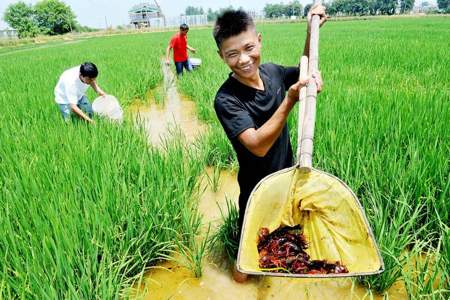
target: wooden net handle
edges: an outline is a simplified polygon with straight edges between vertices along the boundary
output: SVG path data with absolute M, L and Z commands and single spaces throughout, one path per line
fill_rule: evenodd
M 313 146 L 315 121 L 316 109 L 317 87 L 315 80 L 310 80 L 306 88 L 306 99 L 302 123 L 298 123 L 302 125 L 301 133 L 302 133 L 299 144 L 301 145 L 300 149 L 299 166 L 303 171 L 310 171 L 312 167 Z M 310 76 L 317 73 L 318 69 L 319 33 L 320 17 L 317 15 L 313 15 L 311 20 L 310 47 L 309 51 L 308 74 Z M 315 1 L 315 4 L 320 4 L 320 1 Z

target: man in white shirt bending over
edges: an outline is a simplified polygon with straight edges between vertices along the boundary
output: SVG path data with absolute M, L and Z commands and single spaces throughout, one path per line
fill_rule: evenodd
M 65 121 L 69 120 L 72 111 L 78 116 L 88 122 L 92 123 L 93 111 L 91 105 L 85 94 L 86 90 L 91 86 L 99 96 L 105 96 L 104 91 L 97 85 L 96 80 L 98 73 L 97 67 L 92 62 L 86 62 L 78 66 L 74 67 L 63 72 L 59 79 L 54 91 L 55 95 L 55 101 L 58 105 L 61 113 Z

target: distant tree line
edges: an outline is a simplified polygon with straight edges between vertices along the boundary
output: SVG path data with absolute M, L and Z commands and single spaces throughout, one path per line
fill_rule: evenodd
M 335 0 L 327 5 L 327 13 L 330 15 L 392 15 L 396 13 L 397 9 L 401 13 L 406 13 L 412 10 L 414 4 L 414 0 L 346 0 Z
M 398 12 L 403 14 L 410 12 L 413 8 L 415 0 L 332 0 L 334 1 L 324 3 L 328 15 L 334 16 L 361 15 L 392 15 Z M 313 4 L 302 5 L 298 0 L 294 0 L 286 4 L 282 3 L 266 4 L 263 10 L 265 18 L 293 17 L 292 16 L 300 17 L 306 17 L 306 15 Z M 187 6 L 185 10 L 185 15 L 196 15 L 207 14 L 208 21 L 215 21 L 218 15 L 227 10 L 234 8 L 231 6 L 214 10 L 208 8 L 206 12 L 202 7 Z M 438 9 L 440 10 L 436 12 L 450 13 L 450 0 L 437 0 Z
M 395 14 L 397 7 L 402 14 L 408 12 L 413 8 L 414 0 L 336 0 L 324 4 L 328 15 L 390 15 Z M 266 4 L 264 8 L 264 13 L 266 18 L 286 17 L 295 16 L 306 16 L 312 4 L 305 5 L 303 9 L 301 5 L 298 1 L 294 1 L 287 4 L 280 3 L 278 4 Z
M 185 15 L 203 15 L 204 13 L 204 11 L 202 7 L 198 7 L 188 6 L 185 10 Z
M 397 11 L 402 14 L 410 12 L 413 9 L 415 0 L 335 0 L 324 4 L 328 15 L 391 15 L 396 13 Z M 298 12 L 301 11 L 301 6 L 298 1 L 294 1 L 287 4 L 280 3 L 278 4 L 266 4 L 264 8 L 264 13 L 266 18 L 286 17 L 295 16 L 306 16 L 312 4 L 305 5 L 302 15 Z M 437 0 L 439 11 L 437 12 L 450 13 L 449 3 L 450 5 L 450 0 Z
M 274 18 L 286 16 L 288 17 L 295 16 L 301 17 L 302 16 L 304 12 L 303 7 L 300 3 L 299 1 L 294 1 L 287 4 L 280 3 L 278 4 L 266 4 L 264 8 L 264 14 L 266 18 Z
M 12 28 L 16 29 L 20 38 L 29 37 L 34 37 L 39 34 L 54 35 L 66 33 L 74 30 L 77 31 L 90 31 L 94 30 L 85 26 L 80 26 L 76 21 L 76 17 L 70 6 L 59 0 L 41 0 L 33 6 L 22 1 L 11 4 L 6 8 L 3 18 L 8 24 Z
M 446 13 L 450 13 L 450 0 L 437 0 L 438 7 L 441 11 Z
M 211 22 L 216 20 L 218 15 L 219 15 L 225 11 L 228 10 L 234 9 L 233 6 L 230 6 L 216 10 L 214 10 L 210 8 L 208 8 L 206 12 L 204 11 L 202 7 L 198 7 L 188 6 L 185 10 L 185 15 L 201 15 L 206 14 L 208 22 Z M 242 10 L 242 7 L 238 8 Z

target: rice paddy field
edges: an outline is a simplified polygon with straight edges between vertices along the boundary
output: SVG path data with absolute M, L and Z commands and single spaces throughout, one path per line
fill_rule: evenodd
M 162 148 L 150 145 L 142 128 L 137 128 L 130 113 L 120 126 L 98 119 L 93 127 L 77 121 L 64 124 L 53 99 L 53 89 L 62 71 L 85 61 L 93 61 L 99 68 L 98 84 L 108 93 L 115 95 L 126 109 L 136 102 L 162 101 L 156 92 L 162 80 L 160 61 L 172 32 L 98 37 L 36 47 L 0 49 L 0 286 L 0 299 L 119 299 L 128 297 L 127 290 L 142 277 L 146 269 L 177 250 L 187 257 L 195 274 L 201 277 L 200 260 L 207 252 L 207 240 L 198 242 L 197 236 L 201 219 L 196 203 L 200 193 L 199 182 L 207 166 L 223 169 L 237 170 L 237 160 L 217 119 L 212 105 L 215 93 L 230 72 L 217 55 L 210 28 L 189 31 L 189 44 L 196 48 L 203 62 L 201 68 L 177 81 L 179 91 L 196 104 L 198 116 L 209 128 L 193 145 L 186 145 L 179 134 L 165 141 Z M 315 167 L 335 175 L 347 183 L 360 199 L 381 251 L 386 269 L 382 274 L 354 279 L 360 284 L 381 295 L 399 279 L 404 282 L 409 298 L 448 299 L 450 275 L 450 25 L 450 17 L 423 17 L 419 18 L 387 18 L 327 23 L 320 31 L 320 67 L 325 84 L 324 91 L 318 96 L 314 162 Z M 256 27 L 263 35 L 262 61 L 296 66 L 303 48 L 306 23 L 261 24 Z M 296 148 L 296 112 L 289 119 L 291 137 Z M 91 90 L 87 96 L 92 100 L 95 96 Z

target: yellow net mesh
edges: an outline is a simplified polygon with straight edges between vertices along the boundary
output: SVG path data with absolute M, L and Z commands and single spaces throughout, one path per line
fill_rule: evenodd
M 313 260 L 318 259 L 325 259 L 331 262 L 339 261 L 346 265 L 351 276 L 378 273 L 383 269 L 383 263 L 360 204 L 353 192 L 341 181 L 332 175 L 316 170 L 306 173 L 294 167 L 275 173 L 261 181 L 251 195 L 247 206 L 238 258 L 238 267 L 241 271 L 249 273 L 262 273 L 259 267 L 259 255 L 257 250 L 258 232 L 261 227 L 267 227 L 270 233 L 281 226 L 291 226 L 300 225 L 309 244 L 307 252 Z M 314 277 L 325 277 L 328 275 L 314 275 Z

